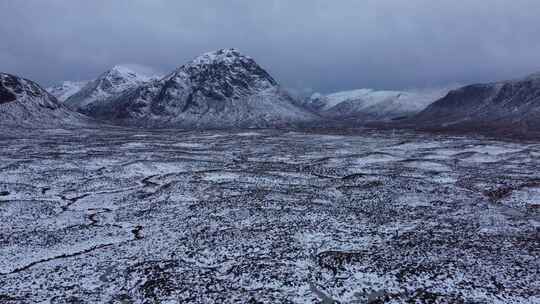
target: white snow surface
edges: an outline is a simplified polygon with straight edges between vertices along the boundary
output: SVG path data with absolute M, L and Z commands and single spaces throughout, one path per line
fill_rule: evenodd
M 254 300 L 267 303 L 537 303 L 540 286 L 538 279 L 540 167 L 538 143 L 512 143 L 476 138 L 460 138 L 419 133 L 364 129 L 354 134 L 267 130 L 202 131 L 105 129 L 79 129 L 59 135 L 58 130 L 33 130 L 20 137 L 7 137 L 0 146 L 0 286 L 0 303 L 248 303 Z M 483 151 L 502 158 L 492 165 L 464 161 L 463 151 Z
M 83 87 L 87 85 L 90 81 L 64 81 L 59 84 L 46 88 L 47 91 L 54 96 L 60 101 L 63 102 L 72 96 L 80 91 Z
M 445 87 L 441 88 L 419 89 L 402 91 L 388 90 L 377 90 L 368 88 L 338 92 L 326 95 L 318 93 L 313 94 L 309 102 L 319 104 L 319 111 L 326 116 L 351 116 L 359 114 L 367 114 L 380 117 L 395 116 L 412 114 L 420 112 L 432 103 L 446 95 L 453 87 Z

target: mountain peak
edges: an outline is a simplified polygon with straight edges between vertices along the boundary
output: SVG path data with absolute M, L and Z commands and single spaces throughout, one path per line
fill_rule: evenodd
M 151 69 L 147 67 L 134 64 L 119 64 L 115 65 L 101 75 L 98 79 L 109 78 L 120 80 L 124 79 L 125 80 L 144 81 L 144 82 L 160 78 Z
M 81 112 L 85 113 L 88 107 L 95 103 L 101 102 L 110 98 L 116 95 L 135 88 L 147 82 L 157 78 L 157 76 L 150 76 L 126 65 L 116 65 L 111 68 L 102 74 L 96 79 L 89 82 L 68 98 L 65 101 L 69 106 Z
M 260 66 L 251 58 L 244 55 L 235 49 L 222 49 L 200 55 L 190 62 L 181 66 L 166 77 L 156 81 L 146 83 L 134 89 L 89 108 L 88 115 L 104 120 L 119 121 L 123 124 L 145 125 L 149 126 L 202 127 L 222 128 L 227 127 L 263 127 L 288 125 L 315 119 L 315 115 L 295 105 L 291 97 L 281 91 L 276 81 Z
M 220 63 L 220 62 L 225 63 L 232 63 L 239 60 L 252 60 L 252 58 L 246 56 L 241 53 L 236 49 L 232 48 L 226 49 L 221 49 L 214 51 L 205 53 L 195 58 L 190 64 L 193 65 L 202 65 Z
M 137 74 L 137 73 L 128 67 L 123 65 L 115 65 L 107 72 L 111 73 L 128 74 Z
M 236 49 L 223 49 L 206 53 L 199 56 L 189 63 L 178 68 L 168 79 L 174 81 L 179 88 L 185 88 L 189 87 L 199 94 L 218 100 L 224 100 L 230 98 L 238 99 L 246 96 L 251 95 L 255 92 L 260 92 L 270 89 L 277 89 L 278 83 L 260 66 L 250 57 L 243 55 Z M 169 82 L 168 86 L 173 85 Z
M 147 77 L 136 72 L 126 66 L 122 65 L 116 65 L 111 68 L 102 74 L 99 78 L 104 78 L 125 79 L 134 79 L 147 78 Z

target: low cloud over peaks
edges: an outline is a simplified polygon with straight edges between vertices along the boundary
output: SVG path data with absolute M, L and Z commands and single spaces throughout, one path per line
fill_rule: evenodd
M 34 79 L 45 85 L 62 80 L 92 79 L 112 66 L 126 62 L 133 62 L 160 71 L 170 71 L 203 52 L 226 47 L 234 47 L 253 57 L 286 87 L 309 88 L 323 92 L 365 87 L 381 89 L 438 86 L 450 83 L 480 82 L 519 77 L 540 70 L 540 41 L 537 37 L 540 27 L 537 14 L 540 10 L 540 2 L 533 0 L 494 0 L 490 1 L 472 0 L 466 2 L 414 0 L 359 1 L 285 0 L 263 1 L 234 0 L 230 1 L 167 1 L 120 0 L 114 1 L 50 0 L 0 1 L 0 16 L 3 21 L 0 34 L 3 38 L 0 48 L 0 70 Z

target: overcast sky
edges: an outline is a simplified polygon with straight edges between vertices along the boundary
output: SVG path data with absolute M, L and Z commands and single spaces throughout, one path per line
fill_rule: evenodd
M 221 0 L 0 0 L 0 71 L 13 73 L 35 80 L 44 85 L 63 80 L 91 79 L 115 64 L 130 63 L 145 65 L 164 72 L 170 71 L 203 52 L 221 48 L 234 47 L 254 58 L 284 86 L 325 92 L 366 87 L 385 89 L 419 88 L 456 83 L 482 82 L 519 77 L 540 70 L 540 1 L 534 0 Z

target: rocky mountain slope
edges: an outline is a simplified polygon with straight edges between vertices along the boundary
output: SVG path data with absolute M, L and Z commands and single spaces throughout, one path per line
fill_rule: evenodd
M 42 128 L 47 127 L 57 127 L 67 125 L 79 125 L 88 122 L 87 118 L 80 114 L 72 111 L 63 105 L 52 95 L 35 83 L 29 80 L 5 73 L 0 73 L 0 126 L 17 126 Z
M 147 82 L 156 78 L 155 76 L 149 76 L 138 73 L 127 67 L 123 66 L 117 65 L 104 73 L 94 80 L 89 82 L 77 92 L 65 100 L 65 104 L 71 108 L 83 113 L 88 113 L 90 108 L 98 106 L 99 104 L 106 103 L 111 99 L 131 89 L 133 89 Z
M 269 127 L 293 125 L 315 120 L 317 116 L 295 105 L 291 97 L 281 89 L 275 80 L 251 58 L 243 55 L 235 49 L 224 49 L 204 54 L 196 58 L 191 62 L 182 66 L 164 78 L 146 83 L 132 90 L 127 90 L 122 94 L 103 103 L 88 104 L 85 113 L 97 118 L 122 124 L 153 127 L 219 128 L 242 127 Z
M 452 91 L 447 95 L 431 105 L 412 119 L 413 124 L 424 127 L 450 129 L 476 129 L 480 128 L 499 129 L 509 129 L 522 132 L 535 131 L 540 131 L 540 72 L 521 79 L 494 83 L 469 85 Z
M 315 94 L 304 104 L 309 108 L 328 118 L 346 118 L 359 119 L 368 121 L 375 120 L 387 120 L 396 119 L 415 114 L 426 108 L 431 103 L 440 98 L 450 90 L 446 88 L 437 89 L 408 91 L 379 91 L 371 89 L 363 89 L 333 93 L 327 95 Z
M 70 97 L 77 93 L 91 81 L 63 81 L 62 83 L 46 88 L 47 91 L 57 98 L 60 102 L 64 102 L 66 100 Z

